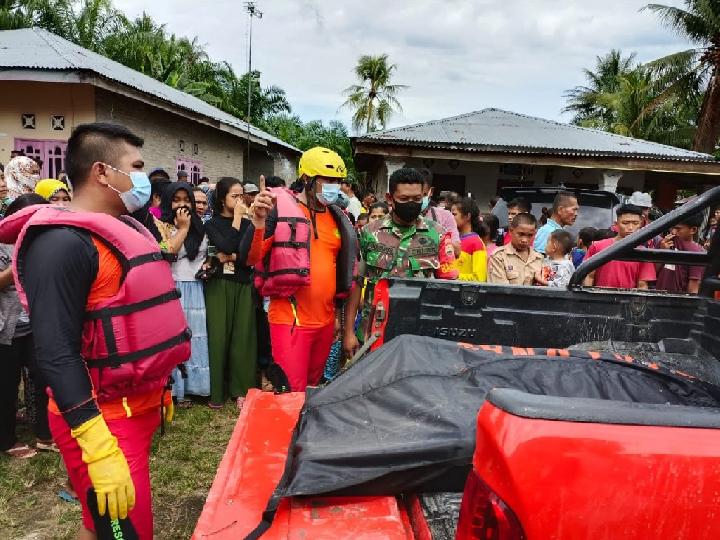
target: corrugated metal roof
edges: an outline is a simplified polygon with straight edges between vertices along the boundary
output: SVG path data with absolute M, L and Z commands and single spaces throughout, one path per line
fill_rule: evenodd
M 211 105 L 200 99 L 173 88 L 152 78 L 112 60 L 76 45 L 58 36 L 40 28 L 31 28 L 18 30 L 0 31 L 0 68 L 13 68 L 73 71 L 80 70 L 93 72 L 103 77 L 133 88 L 139 91 L 247 133 L 247 123 Z M 298 152 L 297 148 L 251 125 L 250 132 L 253 136 Z
M 522 154 L 546 154 L 591 157 L 619 157 L 681 161 L 715 161 L 713 156 L 661 144 L 618 135 L 598 130 L 580 127 L 492 108 L 449 118 L 378 132 L 355 138 L 356 142 L 389 143 L 458 150 L 500 152 Z

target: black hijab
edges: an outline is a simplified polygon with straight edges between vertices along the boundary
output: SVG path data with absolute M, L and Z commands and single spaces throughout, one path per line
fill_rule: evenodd
M 171 183 L 163 192 L 160 206 L 161 212 L 161 221 L 174 225 L 175 215 L 172 208 L 172 203 L 176 192 L 180 190 L 185 190 L 188 194 L 191 205 L 190 211 L 191 215 L 191 221 L 189 230 L 184 243 L 188 259 L 193 260 L 197 257 L 204 235 L 204 226 L 201 219 L 196 212 L 196 205 L 192 186 L 186 182 L 179 181 Z

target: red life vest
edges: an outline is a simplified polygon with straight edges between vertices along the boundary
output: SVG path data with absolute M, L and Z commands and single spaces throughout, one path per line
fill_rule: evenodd
M 292 192 L 283 188 L 270 188 L 276 195 L 276 224 L 271 248 L 262 261 L 255 266 L 255 285 L 261 296 L 289 298 L 293 296 L 299 288 L 310 285 L 310 246 L 312 230 L 310 221 L 304 214 Z M 345 298 L 352 289 L 356 273 L 359 250 L 357 235 L 347 215 L 335 204 L 327 206 L 337 225 L 341 240 L 341 247 L 337 258 L 336 293 L 339 298 Z
M 103 213 L 77 212 L 62 208 L 39 205 L 24 209 L 0 222 L 0 242 L 15 243 L 13 270 L 17 291 L 23 305 L 28 309 L 28 304 L 22 281 L 23 256 L 35 232 L 48 227 L 70 227 L 86 231 L 107 244 L 119 261 L 123 271 L 120 287 L 117 294 L 87 312 L 83 329 L 81 353 L 88 366 L 94 389 L 99 402 L 144 393 L 165 387 L 174 368 L 189 358 L 191 333 L 187 325 L 170 267 L 154 238 L 135 220 L 127 216 L 118 219 Z
M 277 220 L 273 237 L 273 243 L 267 255 L 255 267 L 255 285 L 261 296 L 276 297 L 291 297 L 299 288 L 310 285 L 310 242 L 311 226 L 310 221 L 305 216 L 291 191 L 283 188 L 272 188 L 269 190 L 276 195 Z

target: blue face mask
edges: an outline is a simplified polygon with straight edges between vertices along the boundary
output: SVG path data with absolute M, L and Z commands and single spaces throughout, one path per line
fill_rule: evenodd
M 327 206 L 328 205 L 336 203 L 340 192 L 340 184 L 323 183 L 321 193 L 317 193 L 316 196 L 320 203 Z
M 428 196 L 424 196 L 422 200 L 421 211 L 424 211 L 429 207 L 430 203 L 430 197 Z
M 139 171 L 134 171 L 127 173 L 109 165 L 105 164 L 108 168 L 125 175 L 131 179 L 132 187 L 129 191 L 121 192 L 109 184 L 107 185 L 119 195 L 128 212 L 132 213 L 144 207 L 150 199 L 151 193 L 151 184 L 148 176 L 145 172 Z

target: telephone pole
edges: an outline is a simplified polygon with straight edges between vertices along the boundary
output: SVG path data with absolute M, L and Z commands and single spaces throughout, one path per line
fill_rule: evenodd
M 246 123 L 247 123 L 247 162 L 246 160 L 247 169 L 244 175 L 248 180 L 250 169 L 250 157 L 251 145 L 250 141 L 251 133 L 251 117 L 252 105 L 251 107 L 253 78 L 252 68 L 252 38 L 253 18 L 262 19 L 263 13 L 257 9 L 256 3 L 252 0 L 244 2 L 244 6 L 249 18 L 248 49 L 248 97 Z

